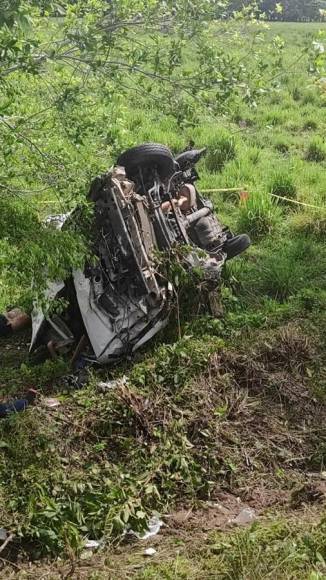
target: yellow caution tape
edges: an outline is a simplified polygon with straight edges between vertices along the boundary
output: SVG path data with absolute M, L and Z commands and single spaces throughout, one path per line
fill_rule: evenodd
M 241 192 L 246 189 L 244 188 L 223 188 L 219 189 L 209 189 L 201 190 L 202 193 L 210 193 L 229 192 Z
M 324 211 L 326 211 L 326 207 L 324 206 L 319 206 L 303 202 L 282 196 L 276 195 L 278 194 L 269 193 L 269 196 L 270 195 L 281 200 L 284 200 L 291 203 Z M 213 189 L 209 189 L 201 190 L 202 193 L 212 193 L 233 192 L 237 192 L 241 193 L 247 191 L 246 188 L 241 187 L 243 188 L 229 188 Z
M 296 200 L 282 196 L 277 195 L 272 193 L 270 193 L 270 195 L 276 198 L 287 201 L 288 202 L 303 206 L 321 210 L 324 211 L 326 211 L 326 207 L 314 205 L 312 204 L 307 204 L 307 203 Z

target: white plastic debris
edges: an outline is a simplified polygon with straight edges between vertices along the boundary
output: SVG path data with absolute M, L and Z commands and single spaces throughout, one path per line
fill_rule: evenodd
M 130 530 L 129 534 L 130 533 L 135 536 L 140 540 L 145 540 L 149 538 L 158 534 L 163 524 L 163 523 L 158 517 L 154 516 L 149 520 L 148 525 L 148 529 L 144 532 L 141 533 Z
M 238 525 L 242 525 L 249 524 L 255 521 L 257 518 L 256 514 L 254 509 L 248 508 L 243 508 L 236 518 L 229 520 L 229 523 L 237 524 Z
M 8 535 L 8 531 L 4 528 L 0 528 L 0 541 L 4 541 L 6 540 Z
M 150 548 L 145 549 L 144 554 L 146 556 L 152 556 L 156 554 L 156 550 L 154 548 L 150 547 Z
M 326 471 L 322 471 L 321 474 L 321 478 L 326 480 Z
M 48 408 L 56 408 L 61 405 L 61 403 L 58 399 L 52 398 L 46 398 L 44 399 L 43 400 L 43 405 Z
M 318 54 L 323 54 L 325 52 L 325 48 L 324 44 L 316 41 L 315 40 L 312 44 L 314 51 Z
M 104 392 L 108 390 L 115 389 L 118 385 L 117 386 L 117 381 L 109 381 L 107 382 L 99 382 L 97 386 L 97 387 L 100 391 Z
M 100 542 L 99 541 L 87 539 L 85 542 L 84 547 L 88 549 L 96 549 L 100 546 Z
M 126 376 L 122 376 L 124 377 L 118 379 L 105 382 L 100 381 L 97 385 L 98 390 L 102 392 L 105 392 L 109 390 L 115 389 L 121 386 L 125 386 L 127 384 L 127 380 L 128 380 Z

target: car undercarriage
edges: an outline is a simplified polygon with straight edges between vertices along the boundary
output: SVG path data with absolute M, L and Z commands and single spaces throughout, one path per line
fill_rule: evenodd
M 182 261 L 187 270 L 200 269 L 205 283 L 212 289 L 218 287 L 224 262 L 243 251 L 251 244 L 247 235 L 234 236 L 230 230 L 222 225 L 214 214 L 212 203 L 200 194 L 196 186 L 198 175 L 195 165 L 205 153 L 205 149 L 185 151 L 176 157 L 163 145 L 148 143 L 128 150 L 121 155 L 113 169 L 93 180 L 88 197 L 94 208 L 92 231 L 92 251 L 95 257 L 81 270 L 74 270 L 66 281 L 48 284 L 47 298 L 49 302 L 61 298 L 67 306 L 60 314 L 49 315 L 36 308 L 32 316 L 33 329 L 30 352 L 37 357 L 40 352 L 52 356 L 69 353 L 75 362 L 81 355 L 97 363 L 106 364 L 129 355 L 147 342 L 166 325 L 173 300 L 172 281 L 163 276 L 158 267 L 160 256 L 171 256 L 175 248 L 182 248 Z M 68 227 L 76 218 L 73 213 L 68 216 L 59 216 L 59 227 Z

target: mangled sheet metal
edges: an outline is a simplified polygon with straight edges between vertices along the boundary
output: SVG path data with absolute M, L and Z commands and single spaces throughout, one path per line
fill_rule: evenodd
M 61 315 L 47 316 L 37 309 L 33 316 L 33 334 L 31 348 L 32 352 L 45 347 L 50 353 L 73 352 L 80 344 L 87 345 L 89 356 L 99 363 L 108 363 L 130 354 L 154 336 L 167 323 L 172 295 L 170 283 L 158 272 L 156 256 L 157 252 L 167 252 L 181 244 L 186 248 L 184 261 L 187 268 L 202 268 L 204 275 L 211 285 L 218 285 L 222 267 L 228 256 L 228 244 L 233 243 L 231 247 L 233 255 L 243 250 L 250 240 L 239 239 L 239 251 L 235 252 L 235 238 L 230 231 L 222 226 L 214 214 L 210 202 L 201 196 L 194 185 L 198 175 L 194 166 L 205 150 L 186 151 L 175 159 L 166 147 L 154 144 L 146 144 L 127 151 L 118 160 L 119 164 L 107 173 L 95 179 L 91 186 L 89 196 L 94 205 L 94 218 L 92 236 L 92 245 L 95 259 L 82 270 L 73 271 L 69 280 L 49 285 L 48 299 L 61 298 L 69 305 Z M 57 218 L 58 227 L 65 227 L 65 219 L 74 221 L 74 214 Z

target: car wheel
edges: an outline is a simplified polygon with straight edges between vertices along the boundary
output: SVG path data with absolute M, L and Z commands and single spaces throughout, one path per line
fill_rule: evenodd
M 240 254 L 246 250 L 251 244 L 250 237 L 246 234 L 241 234 L 228 239 L 226 241 L 224 244 L 223 249 L 227 255 L 227 259 L 230 259 Z
M 117 164 L 125 168 L 127 177 L 132 178 L 138 173 L 138 169 L 145 169 L 152 168 L 157 170 L 159 177 L 163 180 L 170 178 L 176 170 L 176 165 L 172 154 L 169 148 L 163 145 L 152 143 L 146 143 L 127 150 L 118 157 Z

